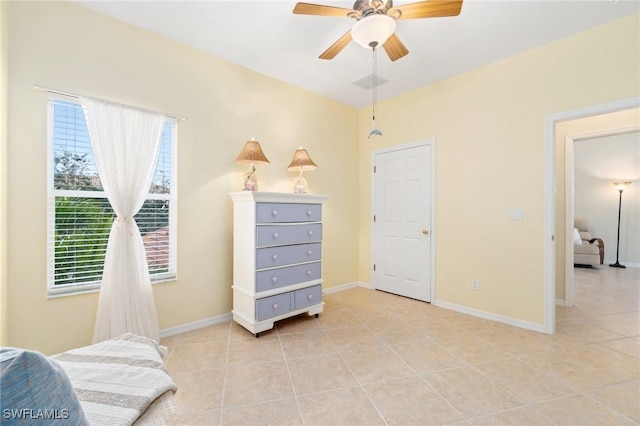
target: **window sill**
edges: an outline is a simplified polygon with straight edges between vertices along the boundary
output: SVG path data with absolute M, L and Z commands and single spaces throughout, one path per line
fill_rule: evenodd
M 64 288 L 48 289 L 47 299 L 53 299 L 70 296 L 76 296 L 100 292 L 100 283 L 94 283 L 92 284 L 88 284 Z M 150 280 L 152 285 L 170 282 L 175 282 L 177 279 L 177 274 L 173 273 L 166 273 L 168 274 L 157 275 Z

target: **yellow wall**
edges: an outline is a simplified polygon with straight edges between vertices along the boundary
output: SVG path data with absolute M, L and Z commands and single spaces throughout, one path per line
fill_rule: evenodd
M 374 140 L 364 139 L 370 127 L 370 108 L 362 108 L 359 115 L 360 197 L 360 281 L 370 281 L 370 152 L 380 148 L 430 138 L 436 138 L 436 298 L 440 301 L 540 325 L 544 319 L 543 242 L 544 220 L 544 120 L 547 115 L 640 95 L 640 45 L 639 16 L 635 15 L 500 61 L 381 103 L 377 109 L 376 120 L 384 136 Z M 509 210 L 512 206 L 524 208 L 524 221 L 509 221 Z M 480 291 L 471 291 L 471 281 L 474 277 L 480 281 Z
M 544 120 L 549 114 L 639 95 L 639 19 L 636 15 L 434 84 L 379 104 L 377 119 L 385 137 L 366 141 L 371 119 L 368 107 L 358 111 L 135 28 L 67 2 L 9 2 L 8 7 L 8 107 L 9 113 L 7 197 L 7 249 L 9 310 L 7 323 L 9 344 L 53 353 L 90 343 L 98 294 L 46 299 L 46 94 L 33 89 L 33 84 L 133 105 L 187 117 L 179 126 L 178 170 L 179 214 L 178 281 L 153 286 L 161 330 L 228 313 L 231 309 L 232 205 L 227 193 L 238 190 L 243 167 L 232 164 L 244 141 L 255 135 L 273 164 L 258 168 L 263 190 L 288 192 L 293 175 L 285 170 L 296 147 L 302 142 L 320 168 L 307 175 L 313 192 L 330 195 L 325 212 L 325 287 L 357 281 L 370 282 L 370 157 L 374 149 L 436 137 L 436 298 L 441 301 L 537 324 L 543 323 L 543 274 Z M 525 221 L 508 221 L 511 207 L 524 208 Z M 481 291 L 471 292 L 470 279 L 480 279 Z
M 565 254 L 566 246 L 564 235 L 566 231 L 565 222 L 566 207 L 565 154 L 565 138 L 593 132 L 608 131 L 635 126 L 640 126 L 640 109 L 631 109 L 629 110 L 562 122 L 556 124 L 556 148 L 555 152 L 556 158 L 556 237 L 556 299 L 563 302 L 565 298 L 565 266 L 566 258 Z
M 7 57 L 8 49 L 7 2 L 0 2 L 0 345 L 8 346 L 8 301 L 7 294 L 8 290 L 7 263 L 7 151 Z
M 272 164 L 258 167 L 262 190 L 291 192 L 294 173 L 285 171 L 297 147 L 302 143 L 320 168 L 306 175 L 312 192 L 330 195 L 325 209 L 325 285 L 329 287 L 357 281 L 357 172 L 352 165 L 357 162 L 357 110 L 291 86 L 119 22 L 69 2 L 10 2 L 8 6 L 9 56 L 9 134 L 8 205 L 9 319 L 10 344 L 52 353 L 91 343 L 98 294 L 46 299 L 46 185 L 47 179 L 46 94 L 33 88 L 34 84 L 74 93 L 101 98 L 186 117 L 178 126 L 178 281 L 153 285 L 161 330 L 229 313 L 232 305 L 232 203 L 227 193 L 241 189 L 241 175 L 246 166 L 232 163 L 246 140 L 255 135 Z

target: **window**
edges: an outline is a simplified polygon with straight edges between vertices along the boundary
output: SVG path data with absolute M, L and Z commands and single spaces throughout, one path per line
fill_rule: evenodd
M 103 190 L 96 168 L 82 107 L 74 98 L 50 97 L 48 108 L 49 172 L 48 267 L 48 287 L 50 295 L 91 290 L 99 288 L 109 233 L 115 216 Z M 177 129 L 175 121 L 167 119 L 162 136 L 160 152 L 153 180 L 144 204 L 135 217 L 142 236 L 152 281 L 173 279 L 176 275 L 176 184 L 175 174 Z

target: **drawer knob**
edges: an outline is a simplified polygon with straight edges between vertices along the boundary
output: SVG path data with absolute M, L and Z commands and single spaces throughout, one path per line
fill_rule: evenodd
M 278 215 L 278 211 L 274 209 L 275 210 L 272 210 L 271 214 L 273 215 L 271 216 L 276 216 Z
M 271 281 L 274 283 L 276 283 L 278 280 L 277 276 L 273 276 L 275 277 L 272 277 Z
M 273 233 L 273 238 L 276 239 L 279 237 L 279 234 L 276 232 Z
M 307 276 L 311 276 L 312 275 L 312 271 L 311 270 L 307 270 L 306 274 Z
M 278 255 L 277 254 L 273 254 L 275 255 L 272 255 L 272 258 L 274 261 L 278 259 Z
M 312 300 L 313 299 L 313 295 L 311 294 L 310 293 L 307 297 L 308 300 Z
M 311 250 L 307 250 L 306 254 L 309 256 L 311 256 L 312 252 Z
M 313 231 L 311 230 L 308 231 L 308 236 L 312 236 L 313 235 Z
M 277 310 L 279 306 L 276 302 L 274 305 L 273 303 L 273 310 Z
M 307 216 L 311 216 L 312 215 L 312 211 L 310 210 L 307 211 Z

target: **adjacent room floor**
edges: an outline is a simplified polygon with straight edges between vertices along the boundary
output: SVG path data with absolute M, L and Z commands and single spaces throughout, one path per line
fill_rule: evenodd
M 325 310 L 318 319 L 304 315 L 277 323 L 277 327 L 257 338 L 231 321 L 162 340 L 169 347 L 168 368 L 178 387 L 176 397 L 184 413 L 174 419 L 176 423 L 203 425 L 259 424 L 286 425 L 371 425 L 381 424 L 430 425 L 446 424 L 591 425 L 640 424 L 640 269 L 616 269 L 605 266 L 594 269 L 575 269 L 575 308 L 557 307 L 557 334 L 550 336 L 464 315 L 421 302 L 373 290 L 356 288 L 325 296 Z

